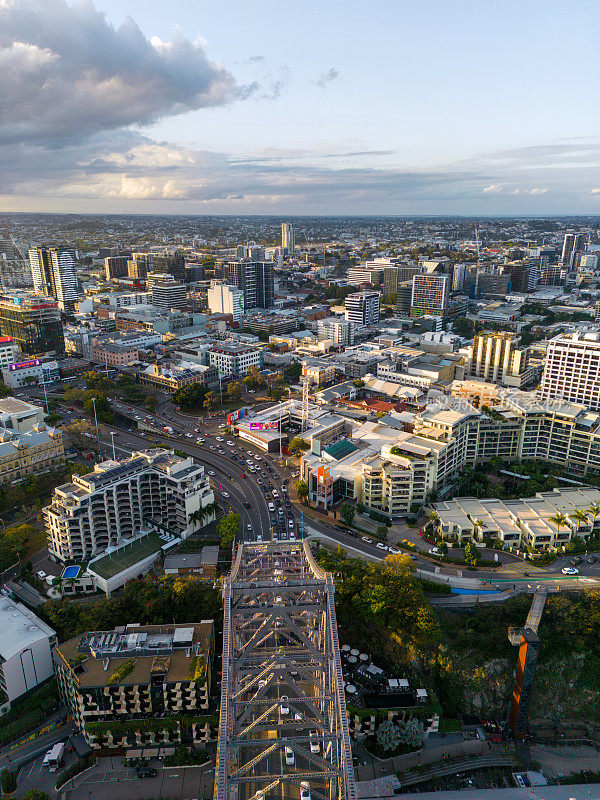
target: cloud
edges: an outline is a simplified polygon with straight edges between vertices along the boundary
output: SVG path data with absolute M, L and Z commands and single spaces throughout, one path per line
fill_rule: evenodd
M 333 81 L 337 80 L 340 76 L 340 72 L 335 68 L 331 68 L 323 73 L 320 77 L 316 82 L 319 87 L 324 88 Z
M 266 60 L 266 57 L 263 55 L 254 55 L 247 59 L 251 62 L 262 62 Z
M 521 188 L 517 188 L 512 190 L 511 194 L 516 195 L 522 194 L 523 195 L 528 195 L 532 196 L 541 195 L 545 194 L 548 191 L 547 188 L 542 188 L 536 187 L 531 189 Z
M 209 59 L 202 40 L 190 41 L 177 30 L 170 41 L 146 38 L 134 21 L 128 16 L 119 28 L 114 28 L 89 0 L 70 5 L 63 0 L 0 0 L 0 142 L 32 141 L 61 145 L 67 140 L 78 140 L 102 130 L 110 130 L 130 125 L 151 123 L 163 117 L 201 108 L 221 105 L 246 96 L 258 88 L 240 86 L 225 67 Z
M 595 195 L 600 194 L 600 188 L 594 188 L 593 190 L 592 188 L 590 194 Z
M 485 193 L 498 193 L 502 192 L 503 188 L 502 184 L 491 184 L 491 185 L 484 187 L 482 191 Z

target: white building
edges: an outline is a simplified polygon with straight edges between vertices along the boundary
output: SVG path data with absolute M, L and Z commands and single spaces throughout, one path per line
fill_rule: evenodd
M 547 348 L 545 365 L 538 393 L 540 398 L 544 400 L 560 399 L 584 405 L 593 410 L 600 411 L 600 331 L 592 331 L 560 334 L 551 339 Z
M 481 378 L 486 381 L 516 388 L 521 388 L 529 383 L 534 377 L 534 370 L 528 365 L 528 349 L 519 346 L 520 339 L 514 332 L 506 331 L 489 331 L 477 335 L 472 345 L 468 348 L 469 360 L 467 366 L 467 373 L 473 376 Z
M 244 292 L 240 289 L 232 285 L 222 284 L 217 281 L 212 281 L 211 286 L 208 290 L 208 305 L 211 313 L 215 313 L 232 314 L 234 322 L 239 322 L 244 315 Z
M 295 251 L 295 236 L 293 226 L 289 223 L 282 223 L 282 249 L 287 249 L 288 255 L 292 256 Z
M 366 327 L 379 323 L 380 299 L 381 296 L 379 292 L 358 292 L 347 295 L 345 302 L 345 320 Z
M 75 251 L 52 248 L 37 248 L 29 250 L 29 258 L 34 286 L 36 290 L 56 299 L 61 310 L 73 310 L 74 304 L 79 299 L 78 285 L 75 264 Z
M 258 349 L 242 346 L 235 344 L 223 343 L 213 347 L 208 351 L 209 363 L 217 368 L 220 377 L 241 378 L 247 374 L 249 368 L 253 366 L 260 370 L 262 363 L 262 351 Z
M 43 408 L 13 397 L 7 397 L 0 400 L 0 426 L 8 429 L 12 431 L 25 433 L 33 430 L 35 426 L 44 424 L 45 413 Z
M 98 556 L 111 546 L 119 545 L 123 540 L 137 537 L 145 524 L 162 525 L 174 535 L 185 538 L 199 526 L 189 516 L 213 503 L 214 496 L 203 466 L 195 463 L 191 457 L 182 458 L 167 450 L 138 451 L 122 461 L 108 461 L 95 465 L 95 471 L 84 476 L 73 476 L 73 482 L 56 488 L 50 505 L 44 508 L 44 514 L 50 557 L 56 560 L 81 562 Z M 202 525 L 208 524 L 214 517 L 214 512 L 203 517 Z
M 359 286 L 364 283 L 375 285 L 373 286 L 380 285 L 383 279 L 384 267 L 382 266 L 370 267 L 362 265 L 361 265 L 348 269 L 347 278 L 349 284 L 355 286 Z
M 0 369 L 5 369 L 18 360 L 21 352 L 19 346 L 14 342 L 12 337 L 8 336 L 0 337 Z
M 2 697 L 0 699 L 0 713 L 6 711 L 15 700 L 52 676 L 54 671 L 51 651 L 57 640 L 55 631 L 47 625 L 26 607 L 6 596 L 0 596 L 0 685 Z
M 333 341 L 335 347 L 344 346 L 351 346 L 354 344 L 355 332 L 355 323 L 344 320 L 338 320 L 335 318 L 330 317 L 317 321 L 317 330 L 319 338 Z
M 169 279 L 165 279 L 157 280 L 152 286 L 152 305 L 161 310 L 167 310 L 173 308 L 180 308 L 187 305 L 187 289 L 185 285 L 174 280 L 168 275 Z
M 57 361 L 46 361 L 44 362 L 39 359 L 32 359 L 27 361 L 10 364 L 7 369 L 2 369 L 2 374 L 4 383 L 14 389 L 34 384 L 42 385 L 51 383 L 59 379 L 60 375 Z

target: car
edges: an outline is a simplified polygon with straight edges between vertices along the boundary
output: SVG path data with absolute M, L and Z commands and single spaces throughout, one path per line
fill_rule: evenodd
M 562 573 L 566 575 L 577 575 L 579 574 L 579 570 L 573 567 L 569 567 L 567 566 L 562 568 Z
M 290 530 L 289 538 L 291 542 L 296 540 L 296 538 L 294 530 Z
M 205 441 L 203 437 L 198 437 L 197 439 L 197 443 L 204 443 L 204 441 Z
M 248 531 L 252 531 L 252 525 L 247 523 L 246 528 Z
M 156 768 L 144 765 L 136 767 L 136 774 L 138 778 L 152 778 L 158 776 L 158 771 Z
M 392 547 L 388 547 L 388 551 L 392 554 L 397 554 L 400 552 L 399 550 Z
M 224 441 L 224 438 L 220 436 L 217 436 L 215 440 L 220 442 Z
M 214 446 L 210 446 L 210 450 L 213 451 L 217 450 L 216 449 Z
M 246 501 L 245 503 L 244 501 L 244 508 L 249 509 L 252 507 L 250 503 Z
M 268 509 L 270 513 L 274 513 L 275 512 L 275 508 L 273 503 L 268 503 Z
M 591 557 L 587 559 L 587 563 L 590 564 L 594 564 L 596 563 L 596 559 L 595 557 Z
M 288 524 L 289 528 L 294 529 L 294 521 L 293 519 L 289 519 Z
M 256 541 L 258 542 L 262 542 L 262 534 L 260 533 L 258 533 L 256 537 Z
M 37 576 L 40 580 L 44 580 L 46 578 L 46 574 L 43 570 L 39 570 L 36 574 Z
M 362 536 L 361 539 L 365 542 L 371 544 L 372 542 L 368 537 L 364 536 Z
M 311 753 L 315 753 L 319 752 L 320 748 L 320 744 L 318 740 L 318 734 L 317 730 L 309 730 L 310 749 Z
M 231 497 L 230 496 L 229 493 L 224 491 L 223 493 L 222 491 L 222 497 L 227 498 Z
M 377 542 L 376 545 L 377 548 L 387 551 L 389 549 L 388 546 L 380 542 Z
M 432 547 L 434 548 L 430 548 L 428 552 L 431 555 L 436 555 L 434 556 L 441 555 L 442 555 L 442 552 L 436 547 Z
M 573 566 L 579 565 L 581 563 L 582 559 L 578 557 L 574 557 L 576 558 L 571 559 L 569 563 Z
M 241 478 L 246 479 L 247 477 L 248 476 L 244 473 L 241 473 Z
M 208 473 L 209 475 L 214 476 L 216 475 L 215 471 L 211 470 L 209 470 Z
M 283 717 L 289 715 L 290 711 L 289 702 L 289 698 L 285 695 L 281 696 L 280 713 Z
M 297 711 L 294 715 L 294 722 L 298 724 L 303 722 L 303 717 L 301 713 Z M 295 675 L 293 674 L 298 675 L 297 671 L 296 673 L 293 672 L 290 674 Z
M 228 446 L 233 447 L 234 447 L 234 442 L 227 440 L 226 443 Z
M 310 785 L 308 781 L 302 781 L 300 784 L 300 800 L 311 800 Z M 312 742 L 311 744 L 311 753 L 312 751 Z
M 295 761 L 295 759 L 294 754 L 292 750 L 289 746 L 285 746 L 285 763 L 289 766 L 294 765 Z

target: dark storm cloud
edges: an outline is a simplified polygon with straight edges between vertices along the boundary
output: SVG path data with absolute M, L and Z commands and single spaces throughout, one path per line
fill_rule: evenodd
M 62 145 L 65 141 L 80 140 L 99 131 L 152 122 L 162 117 L 209 106 L 218 106 L 252 93 L 257 87 L 239 87 L 228 69 L 208 59 L 202 42 L 192 42 L 177 31 L 170 42 L 147 38 L 129 16 L 117 29 L 87 0 L 71 6 L 62 0 L 3 0 L 0 4 L 0 142 L 33 141 Z

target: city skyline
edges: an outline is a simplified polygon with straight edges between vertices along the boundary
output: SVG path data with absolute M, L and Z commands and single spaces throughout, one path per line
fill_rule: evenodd
M 4 64 L 4 123 L 0 125 L 0 210 L 78 213 L 445 215 L 517 215 L 596 214 L 600 206 L 598 111 L 593 103 L 599 63 L 594 46 L 593 3 L 507 3 L 497 10 L 466 2 L 442 3 L 434 0 L 416 9 L 405 3 L 380 2 L 373 7 L 370 29 L 361 4 L 348 3 L 343 19 L 333 6 L 281 7 L 273 2 L 231 3 L 227 17 L 202 3 L 191 8 L 176 0 L 167 9 L 132 0 L 125 7 L 113 0 L 73 5 L 57 0 L 18 0 L 0 5 L 0 58 Z

